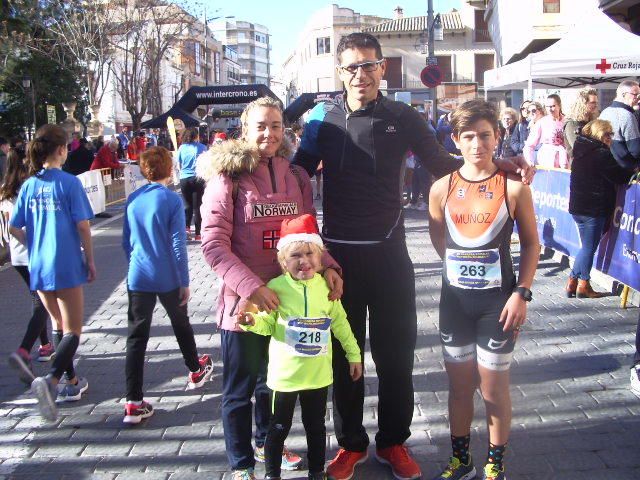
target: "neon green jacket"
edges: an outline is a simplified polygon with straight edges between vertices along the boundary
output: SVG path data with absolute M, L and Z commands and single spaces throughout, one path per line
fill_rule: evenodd
M 328 301 L 329 290 L 323 277 L 317 274 L 310 280 L 299 281 L 292 278 L 290 274 L 286 273 L 268 282 L 267 286 L 278 295 L 280 302 L 278 309 L 270 313 L 262 312 L 254 314 L 255 326 L 241 326 L 245 330 L 267 336 L 272 336 L 269 349 L 269 358 L 267 384 L 274 391 L 286 392 L 315 389 L 328 386 L 333 383 L 331 331 L 345 350 L 348 361 L 353 363 L 362 361 L 360 349 L 352 332 L 341 301 Z

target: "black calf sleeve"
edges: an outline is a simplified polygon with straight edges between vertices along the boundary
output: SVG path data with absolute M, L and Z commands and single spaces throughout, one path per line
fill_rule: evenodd
M 66 371 L 69 380 L 75 377 L 75 372 L 73 366 L 73 358 L 79 345 L 79 336 L 72 333 L 68 333 L 64 335 L 57 335 L 63 333 L 57 329 L 54 333 L 54 342 L 56 342 L 56 355 L 52 365 L 51 374 L 59 380 Z

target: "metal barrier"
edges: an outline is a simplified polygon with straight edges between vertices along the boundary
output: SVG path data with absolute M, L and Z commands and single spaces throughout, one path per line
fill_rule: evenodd
M 108 206 L 117 203 L 126 199 L 125 188 L 125 180 L 123 168 L 114 169 L 110 168 L 102 168 L 100 170 L 105 190 L 105 205 Z

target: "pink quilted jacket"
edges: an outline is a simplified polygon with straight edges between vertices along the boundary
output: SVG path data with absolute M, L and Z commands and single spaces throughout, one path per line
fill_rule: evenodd
M 306 213 L 316 214 L 313 204 L 310 179 L 304 169 L 296 169 L 297 175 L 292 172 L 285 151 L 279 151 L 277 156 L 270 159 L 261 159 L 257 150 L 242 140 L 231 140 L 212 147 L 198 158 L 197 175 L 207 181 L 201 209 L 202 219 L 202 251 L 207 262 L 223 283 L 218 296 L 216 318 L 221 329 L 241 331 L 235 327 L 235 315 L 246 307 L 248 297 L 271 279 L 282 273 L 276 257 L 276 245 L 282 220 Z M 341 271 L 335 261 L 326 252 L 322 263 Z M 233 178 L 237 178 L 237 198 L 233 200 Z

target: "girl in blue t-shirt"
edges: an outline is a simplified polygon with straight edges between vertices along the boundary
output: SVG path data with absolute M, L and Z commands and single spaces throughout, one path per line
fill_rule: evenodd
M 178 150 L 178 161 L 180 184 L 181 191 L 185 204 L 185 221 L 187 233 L 189 235 L 191 222 L 193 217 L 195 228 L 195 235 L 194 240 L 201 241 L 201 221 L 200 208 L 205 187 L 204 181 L 195 175 L 196 160 L 199 155 L 207 150 L 207 147 L 201 143 L 197 128 L 187 128 L 182 135 L 182 144 Z
M 34 140 L 29 143 L 27 155 L 31 176 L 20 188 L 12 216 L 10 230 L 12 235 L 27 247 L 29 256 L 30 288 L 38 293 L 61 335 L 56 343 L 56 354 L 50 373 L 44 377 L 35 378 L 32 382 L 32 390 L 37 397 L 41 413 L 48 421 L 57 419 L 56 397 L 66 401 L 77 401 L 88 387 L 87 379 L 76 376 L 73 366 L 73 358 L 78 347 L 83 321 L 83 284 L 94 280 L 96 276 L 89 221 L 94 215 L 81 182 L 74 176 L 60 170 L 67 157 L 67 133 L 58 125 L 45 125 L 36 132 Z M 57 385 L 66 371 L 67 381 L 63 389 L 58 394 Z

